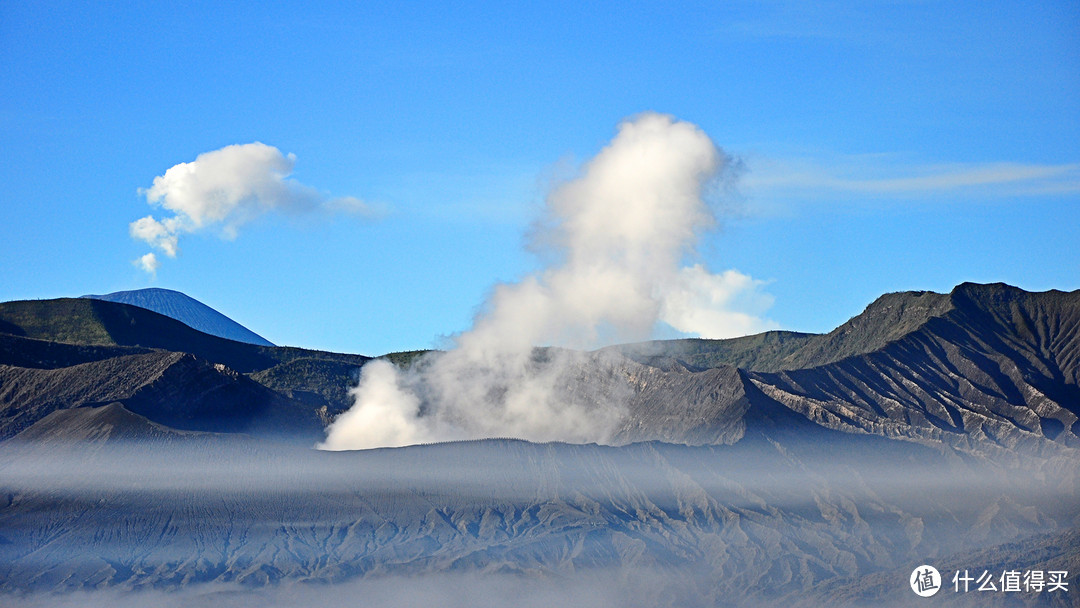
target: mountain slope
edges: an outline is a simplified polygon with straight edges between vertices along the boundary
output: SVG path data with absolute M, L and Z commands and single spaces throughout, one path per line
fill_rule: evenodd
M 946 314 L 953 306 L 950 295 L 931 292 L 900 292 L 883 295 L 870 304 L 864 311 L 832 331 L 809 341 L 796 351 L 781 359 L 773 371 L 815 367 L 838 361 L 853 356 L 874 352 L 918 329 L 930 320 Z
M 127 409 L 119 401 L 101 407 L 80 407 L 56 410 L 16 435 L 13 439 L 20 442 L 31 442 L 42 445 L 52 442 L 59 442 L 67 445 L 94 442 L 109 442 L 130 440 L 153 441 L 183 440 L 199 436 L 203 433 L 180 431 L 154 422 Z
M 172 318 L 136 306 L 92 299 L 58 299 L 6 302 L 0 304 L 0 364 L 34 368 L 53 368 L 155 349 L 194 354 L 202 360 L 221 364 L 264 383 L 270 388 L 304 400 L 317 408 L 325 408 L 324 418 L 348 408 L 347 387 L 355 382 L 355 371 L 371 358 L 365 356 L 283 347 L 266 347 L 225 339 L 200 332 Z M 296 373 L 298 367 L 308 373 Z
M 280 362 L 272 349 L 226 339 L 206 334 L 170 317 L 139 307 L 101 300 L 63 298 L 65 299 L 18 301 L 0 303 L 0 321 L 6 325 L 0 329 L 12 335 L 73 344 L 135 346 L 191 353 L 245 373 L 268 368 Z
M 86 298 L 127 304 L 150 310 L 177 320 L 204 333 L 236 341 L 265 346 L 274 346 L 274 344 L 214 309 L 183 293 L 172 290 L 157 288 L 147 288 L 138 290 L 117 292 L 101 295 L 87 295 L 81 297 Z
M 877 350 L 813 368 L 772 373 L 751 373 L 748 378 L 769 397 L 827 427 L 944 441 L 958 447 L 975 446 L 1041 450 L 1046 441 L 1080 448 L 1080 389 L 1078 385 L 1080 341 L 1080 292 L 1029 293 L 1009 286 L 963 284 L 948 295 L 950 306 L 939 315 L 929 318 L 923 325 Z
M 216 363 L 222 363 L 241 373 L 261 371 L 295 359 L 310 358 L 359 364 L 371 358 L 361 355 L 346 354 L 289 347 L 265 347 L 222 338 L 201 332 L 170 317 L 136 306 L 86 298 L 0 302 L 0 334 L 85 346 L 130 346 L 192 353 Z
M 774 361 L 826 363 L 774 372 L 748 371 L 723 366 L 708 370 L 680 364 L 679 354 L 640 356 L 641 348 L 629 354 L 636 361 L 623 363 L 621 374 L 633 388 L 626 417 L 615 437 L 618 443 L 656 439 L 694 444 L 735 442 L 761 421 L 784 419 L 783 427 L 794 428 L 808 421 L 817 427 L 945 444 L 972 453 L 1038 453 L 1061 446 L 1080 447 L 1080 292 L 1031 293 L 1003 285 L 963 284 L 946 295 L 923 292 L 884 295 L 861 314 L 828 335 L 794 338 L 802 343 L 786 355 L 776 357 L 776 339 L 761 342 Z
M 118 402 L 131 411 L 159 424 L 183 430 L 250 433 L 271 436 L 291 436 L 309 441 L 316 441 L 321 435 L 322 423 L 313 408 L 287 398 L 220 364 L 213 364 L 190 354 L 164 351 L 120 356 L 53 369 L 42 369 L 0 365 L 0 439 L 9 438 L 58 410 L 102 406 Z

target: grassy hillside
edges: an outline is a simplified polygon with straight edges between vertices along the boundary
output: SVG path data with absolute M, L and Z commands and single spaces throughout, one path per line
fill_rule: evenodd
M 365 356 L 317 351 L 288 347 L 268 347 L 239 342 L 205 334 L 169 317 L 139 307 L 99 300 L 65 299 L 0 302 L 0 332 L 40 340 L 80 345 L 141 347 L 191 353 L 210 361 L 224 364 L 240 373 L 254 373 L 297 359 L 320 359 L 359 366 L 370 358 Z
M 65 298 L 66 299 L 20 301 L 0 303 L 0 332 L 13 335 L 72 344 L 95 345 L 119 345 L 104 325 L 91 301 Z

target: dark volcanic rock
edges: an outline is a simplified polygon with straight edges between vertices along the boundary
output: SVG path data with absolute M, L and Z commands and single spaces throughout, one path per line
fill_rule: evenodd
M 823 428 L 940 443 L 976 454 L 1053 454 L 1061 447 L 1080 448 L 1080 387 L 1080 292 L 1029 293 L 1009 286 L 963 284 L 947 295 L 924 292 L 885 295 L 835 332 L 805 341 L 784 362 L 829 362 L 777 372 L 745 371 L 723 366 L 706 371 L 683 362 L 678 348 L 673 354 L 630 352 L 638 361 L 625 363 L 622 373 L 633 388 L 627 416 L 616 436 L 616 441 L 660 440 L 694 444 L 730 443 L 742 437 L 752 416 L 786 420 L 782 426 L 800 425 L 799 417 Z
M 150 353 L 150 349 L 136 347 L 80 345 L 21 337 L 9 334 L 0 333 L 0 364 L 39 369 L 56 369 L 120 356 Z
M 50 443 L 57 442 L 64 444 L 136 440 L 143 441 L 162 441 L 184 439 L 199 435 L 195 432 L 180 431 L 151 421 L 126 409 L 121 403 L 115 402 L 101 407 L 81 407 L 54 411 L 13 437 L 14 442 Z
M 939 441 L 965 449 L 1002 449 L 1038 452 L 1050 443 L 1080 448 L 1076 433 L 1080 402 L 1077 381 L 1080 334 L 1080 294 L 1055 292 L 1032 294 L 1006 286 L 981 286 L 964 284 L 949 296 L 952 307 L 878 350 L 819 367 L 775 373 L 753 373 L 748 377 L 769 397 L 823 425 L 834 428 Z
M 665 371 L 651 367 L 630 365 L 626 371 L 634 395 L 629 399 L 627 418 L 612 439 L 618 443 L 647 440 L 655 440 L 695 445 L 718 444 L 733 444 L 745 435 L 745 417 L 751 405 L 746 395 L 739 369 L 724 367 L 694 373 L 686 370 Z
M 313 441 L 320 436 L 321 426 L 313 411 L 270 390 L 220 364 L 212 364 L 189 354 L 159 351 L 121 356 L 55 369 L 39 369 L 0 365 L 0 437 L 10 437 L 58 409 L 122 403 L 126 408 L 155 422 L 178 429 L 223 432 L 244 432 L 272 435 L 293 435 Z

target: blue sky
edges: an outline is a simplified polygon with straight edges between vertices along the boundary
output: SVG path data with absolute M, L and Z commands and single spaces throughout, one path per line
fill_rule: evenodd
M 785 329 L 828 332 L 884 292 L 917 289 L 944 291 L 963 281 L 1005 281 L 1031 290 L 1080 289 L 1080 4 L 1065 1 L 1039 3 L 896 1 L 841 3 L 763 2 L 691 3 L 550 3 L 524 8 L 501 3 L 196 3 L 188 5 L 121 3 L 1 3 L 0 11 L 0 220 L 0 300 L 70 296 L 155 286 L 178 289 L 220 310 L 276 343 L 371 354 L 439 345 L 441 337 L 465 330 L 495 282 L 519 279 L 541 263 L 522 246 L 550 184 L 601 151 L 623 119 L 650 110 L 697 125 L 743 166 L 738 186 L 720 205 L 721 226 L 699 244 L 697 260 L 716 272 L 733 268 L 760 281 L 775 301 L 764 315 Z M 355 196 L 375 213 L 266 213 L 238 227 L 234 239 L 213 228 L 182 235 L 177 258 L 162 257 L 155 277 L 132 263 L 152 249 L 129 234 L 130 222 L 160 211 L 141 193 L 170 168 L 226 146 L 259 141 L 296 157 L 290 178 L 327 200 Z

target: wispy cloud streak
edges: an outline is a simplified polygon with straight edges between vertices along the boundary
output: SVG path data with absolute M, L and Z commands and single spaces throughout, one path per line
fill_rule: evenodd
M 998 198 L 1003 197 L 1029 197 L 1080 192 L 1080 163 L 1062 164 L 1038 164 L 1007 162 L 985 163 L 955 163 L 917 166 L 886 163 L 887 155 L 824 160 L 759 158 L 748 162 L 749 169 L 741 185 L 747 193 L 764 198 L 794 197 L 811 198 L 866 196 L 894 198 L 924 198 L 937 196 Z

